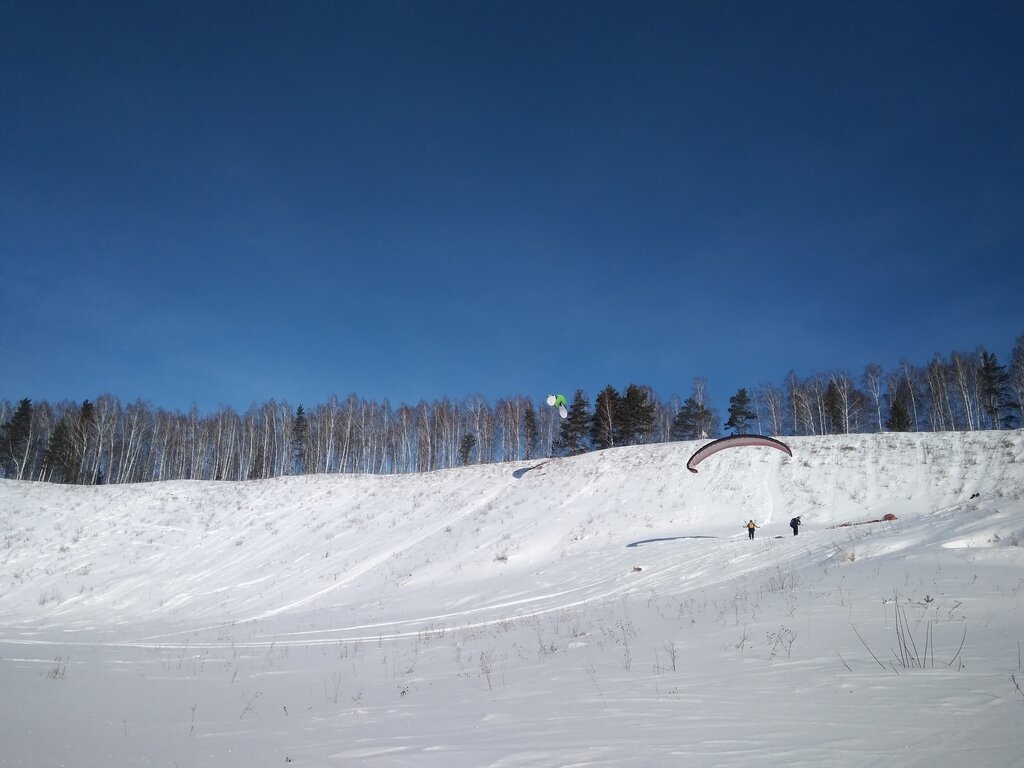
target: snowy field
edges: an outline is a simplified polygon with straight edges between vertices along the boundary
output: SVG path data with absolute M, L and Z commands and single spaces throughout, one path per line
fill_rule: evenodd
M 738 448 L 709 457 L 694 476 L 684 466 L 695 442 L 624 448 L 569 458 L 398 476 L 310 476 L 241 483 L 176 482 L 91 488 L 0 480 L 0 765 L 33 768 L 368 766 L 535 768 L 539 766 L 808 766 L 1020 766 L 1024 760 L 1024 432 L 998 432 L 789 438 L 794 458 L 763 448 Z M 753 543 L 742 526 L 752 516 L 761 526 Z M 805 525 L 794 538 L 787 521 L 799 513 Z

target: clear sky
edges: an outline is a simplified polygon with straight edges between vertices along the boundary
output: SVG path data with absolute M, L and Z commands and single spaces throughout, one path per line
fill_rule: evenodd
M 481 394 L 488 399 L 647 383 L 662 397 L 689 394 L 694 376 L 708 379 L 712 404 L 722 409 L 736 389 L 845 368 L 858 378 L 867 362 L 893 367 L 984 345 L 1005 362 L 1024 325 L 1024 9 L 1020 2 L 450 2 L 0 2 L 0 397 L 78 401 L 106 393 L 171 409 L 245 407 L 273 399 L 310 406 L 352 393 L 394 403 Z

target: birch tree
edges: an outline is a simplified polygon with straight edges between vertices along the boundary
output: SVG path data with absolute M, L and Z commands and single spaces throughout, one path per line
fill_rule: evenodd
M 652 440 L 658 443 L 664 443 L 672 440 L 672 425 L 674 417 L 681 407 L 681 401 L 679 395 L 674 395 L 667 401 L 656 400 L 655 404 Z
M 136 482 L 143 479 L 144 453 L 148 450 L 152 437 L 152 408 L 148 403 L 139 400 L 125 409 L 123 415 L 117 474 L 115 481 L 119 483 Z
M 74 457 L 76 461 L 75 476 L 75 483 L 89 484 L 93 481 L 91 468 L 97 463 L 95 458 L 99 451 L 97 443 L 97 433 L 95 425 L 95 410 L 93 404 L 88 400 L 84 400 L 75 423 L 74 446 L 75 452 Z
M 869 398 L 875 418 L 872 420 L 877 432 L 883 432 L 882 399 L 882 393 L 883 371 L 880 365 L 870 362 L 865 368 L 862 377 L 862 383 Z
M 779 436 L 784 434 L 786 419 L 785 394 L 780 388 L 766 384 L 761 384 L 758 400 L 760 404 L 759 413 L 763 413 L 769 429 L 769 435 Z
M 422 472 L 429 471 L 434 468 L 435 457 L 434 438 L 430 408 L 426 401 L 422 400 L 416 406 L 416 432 L 417 438 L 416 461 L 416 472 Z
M 416 414 L 414 409 L 403 403 L 396 412 L 395 425 L 395 457 L 394 472 L 414 472 L 416 468 Z
M 616 445 L 616 413 L 621 403 L 620 395 L 614 387 L 609 384 L 600 392 L 595 401 L 595 409 L 590 421 L 589 430 L 592 443 L 595 449 L 602 450 Z
M 833 404 L 830 410 L 830 415 L 833 420 L 832 429 L 833 433 L 846 434 L 860 431 L 860 415 L 863 409 L 864 396 L 853 384 L 851 376 L 847 371 L 831 374 L 829 384 L 829 392 Z
M 464 417 L 467 428 L 476 437 L 475 450 L 477 463 L 489 463 L 493 461 L 498 449 L 498 434 L 500 428 L 502 446 L 501 451 L 503 459 L 507 460 L 506 447 L 506 440 L 513 444 L 517 441 L 511 433 L 506 436 L 506 431 L 518 433 L 517 417 L 512 406 L 508 405 L 502 406 L 504 416 L 497 415 L 482 395 L 477 394 L 467 398 L 463 404 Z
M 939 355 L 935 355 L 925 368 L 924 378 L 928 393 L 929 411 L 929 423 L 932 430 L 941 431 L 957 429 L 957 410 L 952 397 L 950 366 Z
M 812 405 L 812 399 L 806 386 L 791 372 L 787 378 L 788 399 L 793 420 L 794 433 L 798 435 L 816 435 L 814 412 Z
M 1017 339 L 1011 354 L 1008 373 L 1013 397 L 1017 405 L 1018 424 L 1024 425 L 1024 335 L 1020 335 Z
M 497 455 L 500 461 L 513 461 L 519 457 L 519 444 L 521 440 L 519 433 L 519 420 L 516 413 L 516 405 L 512 398 L 502 398 L 497 401 L 495 408 L 495 413 L 498 424 L 498 432 L 500 436 L 500 448 Z M 478 455 L 476 463 L 482 463 L 482 457 Z M 470 417 L 470 425 L 472 422 L 471 414 L 467 413 Z M 476 446 L 474 434 L 474 446 Z
M 962 427 L 968 431 L 974 431 L 978 426 L 976 402 L 977 365 L 973 356 L 955 352 L 951 355 L 951 364 L 954 385 L 959 396 L 964 421 Z
M 913 429 L 918 429 L 921 423 L 918 411 L 918 406 L 919 394 L 917 384 L 918 375 L 915 369 L 905 360 L 901 360 L 901 367 L 903 376 L 903 380 L 906 385 L 906 395 L 908 406 L 907 410 L 913 425 Z

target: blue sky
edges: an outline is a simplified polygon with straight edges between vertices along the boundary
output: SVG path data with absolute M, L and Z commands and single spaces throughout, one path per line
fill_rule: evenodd
M 984 345 L 1005 361 L 1024 326 L 1024 45 L 1024 6 L 1015 2 L 640 2 L 51 3 L 0 0 L 0 298 L 4 312 L 0 397 L 79 401 L 107 393 L 169 409 L 245 407 L 272 399 L 310 406 L 349 394 L 397 403 L 481 394 L 488 399 L 647 383 L 662 397 L 689 394 L 694 377 L 706 377 L 713 403 L 723 409 L 736 390 L 819 372 L 912 362 Z

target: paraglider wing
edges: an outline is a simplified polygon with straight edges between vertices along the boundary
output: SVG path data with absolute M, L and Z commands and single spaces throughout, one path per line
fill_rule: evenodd
M 787 445 L 776 439 L 759 435 L 732 435 L 712 441 L 699 449 L 691 456 L 687 463 L 687 470 L 697 474 L 697 465 L 706 458 L 722 450 L 734 447 L 749 446 L 771 447 L 782 451 L 792 457 L 792 451 Z

